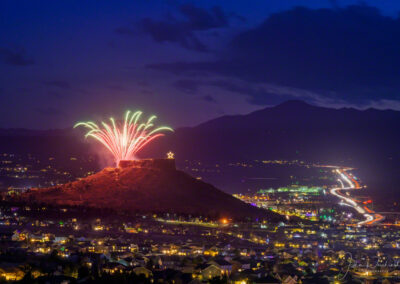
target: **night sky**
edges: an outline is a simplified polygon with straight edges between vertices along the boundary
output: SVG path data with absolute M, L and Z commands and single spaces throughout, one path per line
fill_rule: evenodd
M 288 1 L 277 0 L 243 1 L 81 1 L 35 1 L 1 0 L 0 5 L 0 128 L 13 128 L 17 127 L 41 129 L 69 127 L 78 120 L 86 120 L 113 115 L 117 116 L 127 109 L 140 109 L 149 114 L 156 113 L 161 123 L 176 127 L 193 125 L 226 114 L 242 114 L 291 99 L 301 99 L 321 106 L 366 108 L 370 107 L 400 109 L 400 1 L 324 1 L 320 0 Z

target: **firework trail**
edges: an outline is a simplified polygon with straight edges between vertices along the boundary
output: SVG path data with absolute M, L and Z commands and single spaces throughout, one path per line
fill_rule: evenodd
M 138 152 L 149 143 L 155 139 L 165 135 L 160 131 L 173 131 L 172 128 L 165 126 L 154 128 L 154 121 L 157 117 L 153 115 L 149 117 L 147 121 L 140 123 L 140 119 L 143 112 L 137 111 L 133 113 L 130 111 L 126 111 L 123 123 L 116 122 L 111 116 L 110 123 L 101 122 L 101 127 L 92 121 L 84 122 L 78 122 L 74 127 L 82 126 L 86 127 L 89 131 L 85 134 L 85 138 L 91 137 L 97 140 L 105 146 L 113 155 L 117 166 L 120 160 L 130 160 L 134 159 L 137 152 Z

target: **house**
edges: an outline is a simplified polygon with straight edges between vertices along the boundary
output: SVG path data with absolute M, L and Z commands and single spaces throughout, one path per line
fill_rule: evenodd
M 115 262 L 111 262 L 109 263 L 108 263 L 103 266 L 103 270 L 104 272 L 112 274 L 116 272 L 123 272 L 125 270 L 125 266 L 122 265 L 122 264 Z
M 68 240 L 68 238 L 63 236 L 58 236 L 60 237 L 55 237 L 53 241 L 54 243 L 65 244 Z
M 294 284 L 298 283 L 298 278 L 297 276 L 291 277 L 293 276 L 287 276 L 286 278 L 285 276 L 283 280 L 282 278 L 282 284 Z
M 211 279 L 215 277 L 221 277 L 223 274 L 223 272 L 221 268 L 215 265 L 211 264 L 212 265 L 209 265 L 205 268 L 200 271 L 201 277 L 203 279 Z
M 240 271 L 248 269 L 252 268 L 251 267 L 250 261 L 248 260 L 243 259 L 239 258 L 235 258 L 232 262 L 232 270 L 236 271 Z
M 0 268 L 0 276 L 6 279 L 6 281 L 17 281 L 21 280 L 24 276 L 25 274 L 22 269 L 16 266 L 10 265 L 5 265 Z
M 225 274 L 229 275 L 232 271 L 232 263 L 229 262 L 223 259 L 216 259 L 208 262 L 208 264 L 212 264 L 216 266 L 220 267 L 223 272 L 223 274 Z
M 139 276 L 139 275 L 143 275 L 147 278 L 153 277 L 151 276 L 153 275 L 152 271 L 144 267 L 140 266 L 138 267 L 136 267 L 131 270 L 135 273 L 135 274 Z
M 254 280 L 253 282 L 257 284 L 279 284 L 280 282 L 279 280 L 270 275 L 266 275 L 268 276 L 260 278 Z
M 75 278 L 64 275 L 51 275 L 47 276 L 41 276 L 35 279 L 39 283 L 64 283 L 62 284 L 76 283 L 76 279 Z

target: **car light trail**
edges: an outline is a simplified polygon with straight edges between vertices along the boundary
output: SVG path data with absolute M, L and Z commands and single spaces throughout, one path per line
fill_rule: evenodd
M 340 193 L 341 190 L 352 190 L 362 188 L 357 181 L 349 175 L 345 173 L 345 170 L 335 169 L 340 178 L 338 180 L 341 187 L 336 188 L 332 188 L 330 191 L 331 194 L 341 199 L 339 204 L 349 206 L 355 209 L 356 211 L 364 216 L 365 220 L 361 221 L 357 223 L 358 226 L 365 225 L 371 225 L 380 222 L 385 218 L 381 215 L 377 214 L 366 206 L 362 206 L 358 205 L 359 201 L 353 198 L 347 197 Z M 348 184 L 347 188 L 344 184 L 343 181 Z

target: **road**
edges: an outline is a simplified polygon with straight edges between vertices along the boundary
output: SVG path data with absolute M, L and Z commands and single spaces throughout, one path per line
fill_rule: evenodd
M 343 169 L 336 169 L 336 172 L 339 176 L 338 180 L 341 186 L 342 187 L 332 188 L 330 191 L 331 194 L 337 197 L 341 200 L 340 203 L 342 205 L 349 206 L 355 209 L 358 213 L 362 214 L 366 219 L 355 224 L 359 226 L 366 225 L 370 225 L 377 224 L 385 218 L 381 215 L 376 213 L 370 209 L 366 206 L 360 205 L 361 202 L 352 197 L 346 196 L 341 191 L 348 191 L 362 189 L 358 181 L 350 175 Z M 344 183 L 348 184 L 346 187 Z

